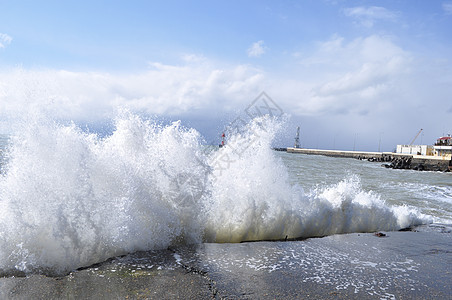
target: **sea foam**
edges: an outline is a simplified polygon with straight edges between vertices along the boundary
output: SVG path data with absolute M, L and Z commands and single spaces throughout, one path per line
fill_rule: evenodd
M 235 242 L 255 240 L 324 236 L 339 233 L 396 230 L 413 225 L 429 222 L 428 218 L 409 208 L 388 206 L 377 194 L 362 189 L 358 177 L 346 178 L 335 185 L 322 187 L 305 193 L 299 185 L 289 185 L 287 169 L 271 149 L 271 143 L 282 124 L 271 117 L 258 117 L 230 136 L 226 146 L 217 150 L 207 147 L 197 130 L 182 127 L 179 121 L 165 126 L 151 120 L 145 120 L 126 111 L 117 117 L 113 133 L 105 137 L 83 131 L 74 124 L 62 125 L 46 118 L 32 118 L 20 125 L 13 136 L 0 179 L 0 269 L 2 274 L 31 273 L 62 274 L 71 270 L 103 261 L 111 257 L 142 250 L 161 249 L 180 244 L 208 242 Z

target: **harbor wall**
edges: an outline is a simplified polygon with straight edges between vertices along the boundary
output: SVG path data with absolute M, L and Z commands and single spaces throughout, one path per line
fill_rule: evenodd
M 297 153 L 311 155 L 319 155 L 335 157 L 360 159 L 364 159 L 375 162 L 384 162 L 383 166 L 388 168 L 401 169 L 410 169 L 424 171 L 439 171 L 448 172 L 452 170 L 452 161 L 446 157 L 436 156 L 428 156 L 387 152 L 375 152 L 353 151 L 327 150 L 314 149 L 296 148 L 286 148 L 287 153 Z
M 381 158 L 383 153 L 379 152 L 373 152 L 351 151 L 328 150 L 313 149 L 297 148 L 287 148 L 287 152 L 292 153 L 299 153 L 311 155 L 319 155 L 335 157 L 351 158 L 362 159 L 377 158 Z

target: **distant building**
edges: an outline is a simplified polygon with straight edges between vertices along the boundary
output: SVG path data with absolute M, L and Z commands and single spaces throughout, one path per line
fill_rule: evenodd
M 452 138 L 449 134 L 448 136 L 438 138 L 434 146 L 433 147 L 437 156 L 449 157 L 449 159 L 452 159 Z
M 422 155 L 426 156 L 429 155 L 433 155 L 434 150 L 433 146 L 425 145 L 397 145 L 396 153 L 404 154 L 417 155 Z
M 431 156 L 442 157 L 443 159 L 450 160 L 452 159 L 452 138 L 449 134 L 448 136 L 438 138 L 434 145 L 397 145 L 396 153 L 403 154 L 415 155 L 426 156 Z

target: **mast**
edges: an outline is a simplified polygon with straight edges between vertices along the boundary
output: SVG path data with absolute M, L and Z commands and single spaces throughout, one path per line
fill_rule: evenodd
M 300 137 L 299 139 L 300 133 L 300 128 L 298 125 L 297 130 L 297 135 L 296 133 L 294 148 L 301 148 L 300 145 Z

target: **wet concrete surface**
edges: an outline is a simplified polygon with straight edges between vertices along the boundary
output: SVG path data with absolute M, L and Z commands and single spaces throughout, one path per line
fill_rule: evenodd
M 259 242 L 235 244 L 206 244 L 178 247 L 170 249 L 135 253 L 82 269 L 60 277 L 53 277 L 35 274 L 24 277 L 0 277 L 0 299 L 307 299 L 311 298 L 334 299 L 452 299 L 452 235 L 449 227 L 439 225 L 419 228 L 418 232 L 385 232 L 385 236 L 377 236 L 370 233 L 362 234 L 354 233 L 300 241 L 278 242 Z
M 187 270 L 176 264 L 172 251 L 167 250 L 136 253 L 122 258 L 117 258 L 82 270 L 78 270 L 61 277 L 49 277 L 42 275 L 33 275 L 25 277 L 0 278 L 0 299 L 7 299 L 188 299 L 207 299 L 212 297 L 211 285 L 207 277 Z

